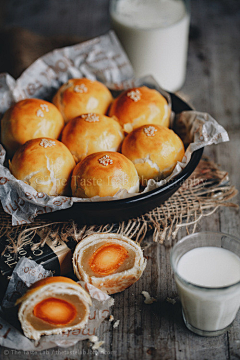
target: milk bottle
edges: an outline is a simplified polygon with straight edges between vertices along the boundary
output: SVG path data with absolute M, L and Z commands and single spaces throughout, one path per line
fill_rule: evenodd
M 123 46 L 134 68 L 136 77 L 148 75 L 153 75 L 160 85 L 165 90 L 173 92 L 181 88 L 185 80 L 188 40 L 188 34 L 190 18 L 189 11 L 186 1 L 182 0 L 112 0 L 110 8 L 110 13 L 113 27 Z

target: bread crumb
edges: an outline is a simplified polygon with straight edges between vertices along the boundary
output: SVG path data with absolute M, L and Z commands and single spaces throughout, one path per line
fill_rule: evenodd
M 172 298 L 168 297 L 167 296 L 166 301 L 174 305 L 176 302 L 176 300 Z
M 109 307 L 113 306 L 114 304 L 114 300 L 111 296 L 110 299 L 108 301 Z
M 93 335 L 89 337 L 89 340 L 94 343 L 98 341 L 98 337 L 95 335 Z
M 118 320 L 113 324 L 113 328 L 117 328 L 119 326 L 120 320 Z
M 144 303 L 147 304 L 151 304 L 156 301 L 157 301 L 155 298 L 151 297 L 149 293 L 146 291 L 142 291 L 142 294 L 145 298 Z
M 114 316 L 112 315 L 110 315 L 109 320 L 109 322 L 112 322 L 114 320 Z
M 97 341 L 97 343 L 96 341 L 92 347 L 93 350 L 98 350 L 99 351 L 101 346 L 106 342 L 103 341 Z M 105 349 L 100 349 L 103 350 Z
M 99 353 L 105 354 L 105 349 L 100 347 L 106 342 L 102 341 L 98 341 L 98 337 L 94 335 L 92 336 L 90 336 L 89 339 L 92 343 L 93 341 L 92 350 L 98 350 Z

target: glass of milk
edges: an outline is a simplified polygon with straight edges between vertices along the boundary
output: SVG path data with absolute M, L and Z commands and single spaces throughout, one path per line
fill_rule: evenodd
M 136 77 L 141 77 L 147 75 L 152 75 L 158 82 L 161 87 L 167 91 L 174 92 L 181 88 L 185 79 L 188 42 L 189 23 L 190 23 L 189 0 L 112 0 L 110 3 L 110 14 L 112 22 L 112 26 L 124 48 L 134 68 Z
M 217 336 L 225 332 L 231 325 L 235 318 L 240 306 L 240 240 L 230 235 L 221 233 L 207 232 L 202 232 L 187 236 L 177 243 L 173 248 L 171 252 L 171 263 L 178 291 L 182 306 L 183 318 L 187 328 L 199 335 L 206 336 Z

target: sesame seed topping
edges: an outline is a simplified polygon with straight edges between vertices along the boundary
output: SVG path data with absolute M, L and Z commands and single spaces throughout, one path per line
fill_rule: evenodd
M 40 109 L 38 109 L 37 112 L 37 116 L 40 117 L 44 117 L 44 114 L 42 110 Z
M 97 115 L 93 113 L 88 113 L 90 114 L 84 114 L 80 116 L 86 121 L 89 122 L 95 122 L 99 121 L 99 116 L 97 116 Z
M 45 148 L 55 146 L 56 144 L 56 142 L 52 140 L 46 139 L 42 139 L 39 145 Z
M 74 88 L 74 92 L 81 93 L 85 93 L 89 90 L 88 89 L 84 84 L 79 84 L 81 85 L 76 85 Z
M 154 136 L 157 131 L 157 129 L 153 126 L 147 126 L 149 127 L 144 127 L 143 130 L 147 137 L 148 136 Z
M 45 112 L 49 112 L 49 109 L 47 104 L 40 104 L 41 109 L 47 111 Z
M 127 96 L 135 102 L 139 101 L 141 97 L 141 94 L 139 90 L 137 88 L 136 90 L 132 90 L 127 93 Z
M 108 155 L 104 155 L 103 157 L 98 159 L 99 163 L 105 166 L 108 166 L 109 164 L 113 164 L 113 160 L 111 159 L 110 158 Z

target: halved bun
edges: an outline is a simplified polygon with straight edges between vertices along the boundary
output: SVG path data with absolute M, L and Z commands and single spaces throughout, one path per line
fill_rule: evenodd
M 39 281 L 33 284 L 24 296 L 19 299 L 16 304 L 20 304 L 18 316 L 20 322 L 25 336 L 31 339 L 39 340 L 42 335 L 52 335 L 61 334 L 67 331 L 75 329 L 80 329 L 84 327 L 88 320 L 89 312 L 89 307 L 92 303 L 89 295 L 79 284 L 72 280 L 61 276 L 54 277 L 50 277 Z
M 75 274 L 79 279 L 91 284 L 109 294 L 113 294 L 124 290 L 137 281 L 141 276 L 146 266 L 146 260 L 144 259 L 142 250 L 139 244 L 127 237 L 116 233 L 109 233 L 107 234 L 102 233 L 91 235 L 80 241 L 75 249 L 73 257 L 73 266 Z

